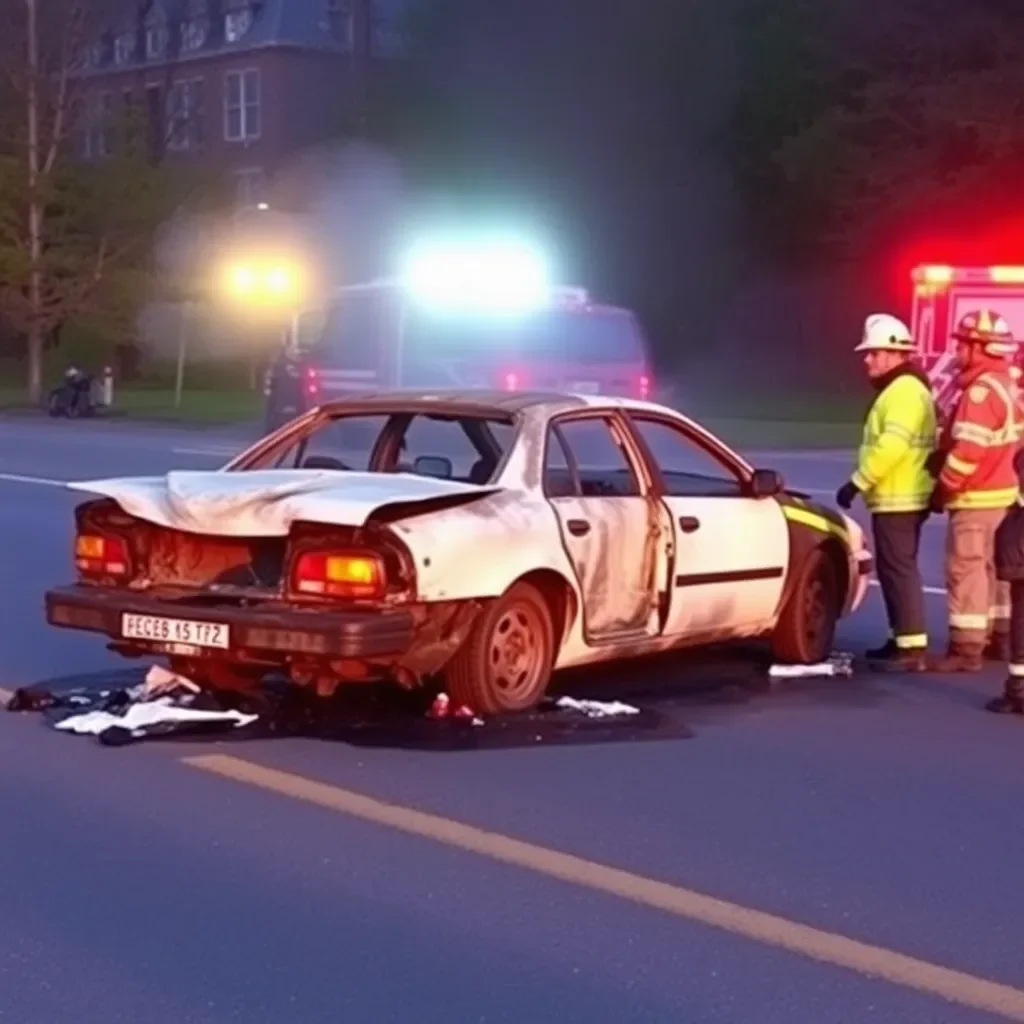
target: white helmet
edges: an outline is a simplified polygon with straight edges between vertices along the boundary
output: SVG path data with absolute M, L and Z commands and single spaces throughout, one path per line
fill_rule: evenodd
M 868 316 L 865 321 L 862 340 L 855 350 L 857 352 L 880 350 L 903 352 L 910 352 L 914 350 L 915 344 L 909 329 L 903 321 L 889 314 L 876 313 Z

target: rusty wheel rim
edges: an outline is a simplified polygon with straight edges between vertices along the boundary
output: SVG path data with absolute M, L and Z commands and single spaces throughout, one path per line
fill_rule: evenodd
M 819 647 L 827 637 L 829 626 L 829 599 L 828 588 L 824 580 L 820 577 L 815 577 L 806 589 L 804 599 L 804 616 L 806 637 L 814 647 Z
M 507 704 L 512 704 L 532 696 L 544 670 L 545 651 L 543 625 L 539 613 L 532 605 L 525 602 L 517 602 L 505 610 L 493 628 L 488 653 L 488 662 L 492 684 Z

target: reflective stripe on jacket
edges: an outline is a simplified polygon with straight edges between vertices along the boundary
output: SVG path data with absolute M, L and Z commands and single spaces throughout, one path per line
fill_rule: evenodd
M 882 387 L 866 418 L 856 471 L 851 478 L 863 495 L 866 507 L 873 512 L 919 511 L 928 507 L 934 482 L 925 465 L 936 444 L 936 408 L 925 377 L 912 366 L 905 366 L 882 382 Z
M 1018 440 L 1016 405 L 1016 387 L 1008 370 L 982 367 L 967 379 L 948 431 L 949 446 L 938 482 L 946 497 L 946 507 L 952 510 L 972 508 L 1004 508 L 1016 503 L 1018 484 L 1014 461 Z

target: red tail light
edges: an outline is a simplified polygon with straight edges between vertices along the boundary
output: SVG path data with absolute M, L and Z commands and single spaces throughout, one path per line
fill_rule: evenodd
M 83 574 L 125 577 L 130 574 L 130 557 L 127 543 L 123 538 L 111 535 L 89 534 L 81 534 L 76 537 L 75 552 L 75 565 Z
M 308 397 L 315 398 L 318 396 L 320 390 L 319 373 L 315 368 L 307 368 L 305 375 L 305 390 Z
M 501 378 L 501 385 L 504 390 L 511 391 L 519 390 L 524 385 L 524 378 L 521 372 L 516 369 L 509 369 L 502 373 Z
M 296 561 L 292 573 L 292 585 L 295 592 L 312 595 L 345 598 L 375 598 L 383 596 L 386 590 L 386 574 L 383 562 L 379 557 L 371 553 L 355 551 L 318 551 L 302 553 Z
M 644 374 L 639 377 L 638 384 L 638 393 L 641 400 L 648 400 L 651 395 L 651 379 L 649 375 Z

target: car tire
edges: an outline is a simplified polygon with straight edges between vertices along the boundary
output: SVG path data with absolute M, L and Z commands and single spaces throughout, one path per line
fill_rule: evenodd
M 527 583 L 516 583 L 479 616 L 470 633 L 443 672 L 445 687 L 455 707 L 466 706 L 476 713 L 489 715 L 524 711 L 536 706 L 545 695 L 555 659 L 554 629 L 549 605 L 536 587 Z
M 840 614 L 839 582 L 835 568 L 825 551 L 818 549 L 810 553 L 799 570 L 799 577 L 786 602 L 772 636 L 772 653 L 776 660 L 783 663 L 812 664 L 826 660 L 832 652 L 836 629 Z

